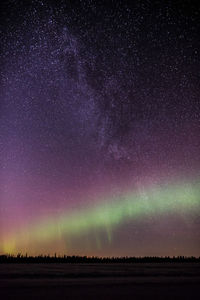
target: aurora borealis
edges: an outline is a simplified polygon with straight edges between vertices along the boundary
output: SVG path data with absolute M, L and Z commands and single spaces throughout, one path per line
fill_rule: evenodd
M 128 195 L 123 197 L 123 202 L 121 199 L 113 203 L 108 200 L 99 207 L 98 206 L 93 209 L 91 209 L 73 214 L 61 215 L 60 217 L 47 219 L 29 228 L 16 233 L 17 239 L 13 237 L 5 242 L 5 252 L 8 253 L 16 250 L 20 253 L 29 249 L 29 243 L 33 252 L 35 244 L 38 249 L 38 244 L 57 239 L 61 238 L 65 235 L 68 237 L 81 234 L 87 231 L 102 229 L 107 233 L 107 237 L 110 242 L 112 241 L 112 229 L 121 224 L 125 219 L 129 218 L 134 221 L 137 218 L 161 215 L 165 213 L 187 213 L 193 213 L 199 208 L 200 202 L 199 198 L 200 190 L 200 184 L 185 184 L 182 186 L 175 186 L 168 188 L 157 188 L 152 189 L 146 193 L 145 191 L 136 195 Z
M 194 1 L 134 1 L 51 1 L 10 1 L 1 2 L 1 38 L 0 139 L 0 253 L 56 254 L 113 256 L 174 255 L 200 255 L 200 147 L 199 52 L 198 21 L 200 14 L 199 5 Z

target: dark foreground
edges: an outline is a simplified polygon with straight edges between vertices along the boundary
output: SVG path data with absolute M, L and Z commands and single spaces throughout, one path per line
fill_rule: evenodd
M 113 264 L 0 264 L 0 299 L 26 299 L 30 300 L 35 299 L 96 299 L 158 299 L 199 299 L 200 291 L 200 263 L 156 263 L 118 264 Z

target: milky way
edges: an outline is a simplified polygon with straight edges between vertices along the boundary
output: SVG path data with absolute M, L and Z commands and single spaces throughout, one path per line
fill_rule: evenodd
M 0 253 L 10 253 L 51 254 L 56 252 L 62 254 L 97 255 L 200 255 L 200 240 L 198 234 L 200 227 L 200 145 L 199 52 L 198 21 L 200 14 L 199 5 L 186 1 L 163 3 L 163 1 L 142 2 L 116 1 L 58 1 L 28 1 L 19 1 L 1 1 L 1 39 L 0 142 Z

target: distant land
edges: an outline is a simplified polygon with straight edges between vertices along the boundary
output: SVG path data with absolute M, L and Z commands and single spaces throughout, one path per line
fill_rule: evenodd
M 189 262 L 189 263 L 194 262 L 200 262 L 200 257 L 196 257 L 192 256 L 189 257 L 185 256 L 177 256 L 169 257 L 171 256 L 159 257 L 155 256 L 135 257 L 130 257 L 126 256 L 122 257 L 108 257 L 86 256 L 69 256 L 65 255 L 61 256 L 56 254 L 54 256 L 46 255 L 31 256 L 18 254 L 19 255 L 0 255 L 0 263 L 164 263 L 164 262 L 168 263 Z

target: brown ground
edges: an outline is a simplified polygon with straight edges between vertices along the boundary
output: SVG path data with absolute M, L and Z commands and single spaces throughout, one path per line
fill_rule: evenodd
M 34 299 L 44 299 L 48 300 L 55 299 L 92 299 L 96 300 L 101 299 L 171 299 L 200 299 L 200 263 L 144 263 L 140 264 L 135 264 L 0 264 L 0 299 L 26 299 L 30 300 Z

